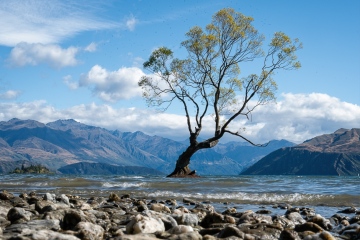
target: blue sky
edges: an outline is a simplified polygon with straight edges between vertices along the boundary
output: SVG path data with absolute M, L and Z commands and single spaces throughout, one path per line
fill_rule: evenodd
M 220 9 L 230 7 L 254 19 L 254 25 L 268 40 L 277 31 L 282 31 L 294 38 L 299 38 L 304 47 L 297 55 L 303 66 L 300 70 L 279 72 L 275 77 L 278 84 L 277 103 L 260 107 L 253 114 L 251 121 L 240 119 L 234 124 L 234 128 L 246 128 L 245 135 L 257 142 L 264 142 L 273 139 L 284 139 L 300 142 L 320 134 L 329 133 L 341 128 L 360 128 L 360 1 L 329 0 L 325 1 L 247 0 L 228 1 L 206 0 L 192 1 L 188 0 L 174 1 L 165 0 L 114 1 L 88 0 L 84 1 L 52 0 L 7 0 L 0 3 L 0 121 L 6 121 L 12 118 L 34 119 L 45 123 L 59 119 L 74 119 L 83 123 L 123 131 L 142 131 L 151 135 L 158 135 L 175 139 L 185 139 L 188 135 L 182 110 L 175 105 L 165 113 L 160 113 L 146 106 L 136 82 L 141 76 L 148 73 L 142 68 L 142 64 L 156 47 L 165 46 L 173 50 L 176 57 L 186 57 L 185 52 L 180 46 L 188 30 L 195 25 L 203 27 L 211 21 L 211 16 Z M 204 135 L 211 133 L 213 124 L 210 117 L 205 124 Z M 259 71 L 253 65 L 247 64 L 243 71 L 249 73 Z

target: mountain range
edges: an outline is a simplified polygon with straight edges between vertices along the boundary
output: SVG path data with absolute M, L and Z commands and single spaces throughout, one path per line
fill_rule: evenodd
M 179 142 L 157 136 L 150 136 L 140 132 L 121 132 L 117 130 L 113 131 L 98 127 L 86 125 L 71 119 L 67 120 L 59 120 L 45 124 L 34 120 L 22 120 L 14 118 L 8 121 L 0 121 L 0 173 L 6 173 L 11 171 L 16 167 L 21 167 L 22 165 L 41 164 L 52 170 L 65 173 L 92 174 L 96 173 L 95 169 L 102 169 L 101 173 L 118 174 L 122 173 L 145 174 L 167 174 L 173 170 L 178 156 L 187 148 L 186 142 Z M 224 144 L 218 144 L 215 148 L 198 151 L 192 158 L 190 167 L 197 170 L 199 175 L 236 175 L 266 155 L 282 147 L 294 146 L 294 143 L 284 140 L 273 140 L 265 147 L 256 147 L 243 142 L 231 142 Z
M 340 129 L 330 134 L 325 134 L 308 140 L 301 144 L 295 146 L 283 148 L 277 150 L 264 157 L 242 173 L 245 175 L 303 175 L 359 175 L 360 171 L 360 128 L 355 128 L 351 129 Z

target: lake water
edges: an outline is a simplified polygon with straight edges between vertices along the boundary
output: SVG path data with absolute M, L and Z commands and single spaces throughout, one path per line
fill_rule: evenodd
M 78 176 L 74 175 L 32 175 L 9 174 L 0 176 L 0 190 L 6 190 L 16 195 L 24 192 L 28 193 L 34 191 L 40 194 L 48 192 L 59 194 L 67 194 L 83 196 L 97 196 L 108 197 L 110 192 L 116 192 L 119 196 L 130 193 L 131 197 L 163 200 L 170 199 L 176 199 L 180 204 L 184 197 L 196 200 L 210 202 L 220 211 L 229 207 L 236 207 L 240 209 L 257 211 L 260 207 L 266 208 L 276 213 L 276 209 L 272 208 L 273 204 L 285 203 L 299 207 L 303 206 L 315 208 L 316 212 L 326 217 L 330 217 L 338 211 L 351 206 L 360 208 L 360 177 L 330 176 L 205 176 L 194 179 L 186 179 L 166 178 L 162 176 L 141 176 L 95 175 L 91 176 L 87 175 Z

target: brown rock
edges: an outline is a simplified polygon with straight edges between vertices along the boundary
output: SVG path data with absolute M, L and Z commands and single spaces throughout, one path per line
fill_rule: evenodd
M 14 207 L 15 208 L 11 208 L 7 214 L 7 218 L 12 224 L 14 223 L 18 223 L 25 222 L 30 220 L 33 213 L 29 212 L 22 208 Z
M 245 235 L 245 233 L 241 231 L 237 228 L 235 227 L 229 226 L 227 227 L 226 227 L 218 233 L 218 238 L 225 238 L 234 236 L 239 238 L 244 239 Z
M 295 231 L 290 229 L 286 229 L 281 232 L 279 240 L 301 240 L 298 233 Z
M 9 200 L 15 197 L 14 196 L 14 195 L 10 193 L 5 190 L 4 189 L 1 193 L 0 191 L 0 200 Z
M 158 212 L 162 212 L 171 213 L 171 211 L 168 207 L 163 204 L 159 203 L 154 203 L 150 205 L 150 210 L 152 210 Z
M 77 235 L 80 239 L 85 240 L 102 240 L 104 235 L 104 229 L 98 225 L 88 222 L 80 222 L 75 226 L 74 230 L 78 232 Z
M 323 229 L 318 225 L 316 223 L 306 222 L 306 223 L 298 225 L 295 226 L 295 231 L 300 232 L 310 231 L 316 233 L 324 231 L 324 229 Z
M 207 214 L 201 222 L 200 226 L 207 228 L 205 227 L 209 227 L 213 224 L 221 223 L 221 224 L 225 223 L 226 224 L 235 224 L 235 219 L 232 217 L 227 215 L 223 215 L 219 213 L 214 212 L 210 212 L 212 213 Z
M 110 193 L 109 197 L 109 201 L 114 201 L 114 202 L 122 200 L 121 199 L 118 195 L 114 193 Z

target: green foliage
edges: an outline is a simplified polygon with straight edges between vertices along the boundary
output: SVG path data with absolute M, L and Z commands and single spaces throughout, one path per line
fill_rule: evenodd
M 40 164 L 36 165 L 32 165 L 28 167 L 24 167 L 24 165 L 20 168 L 16 168 L 11 172 L 9 173 L 24 174 L 43 174 L 52 173 L 49 169 L 44 166 L 43 166 Z
M 238 132 L 229 130 L 230 123 L 236 118 L 242 116 L 247 117 L 257 106 L 262 105 L 274 100 L 277 84 L 273 78 L 276 71 L 282 69 L 287 70 L 296 69 L 301 66 L 295 53 L 302 47 L 297 38 L 293 40 L 283 32 L 276 32 L 265 51 L 262 46 L 265 39 L 252 25 L 253 19 L 228 8 L 219 11 L 214 15 L 211 22 L 204 29 L 198 26 L 191 28 L 186 34 L 186 39 L 180 44 L 188 51 L 188 58 L 181 60 L 174 57 L 172 51 L 164 46 L 155 50 L 144 64 L 144 68 L 150 71 L 153 75 L 148 75 L 141 78 L 139 85 L 143 90 L 143 96 L 150 106 L 161 107 L 165 111 L 173 101 L 177 100 L 183 105 L 187 119 L 188 128 L 191 136 L 196 136 L 201 132 L 203 116 L 210 115 L 214 117 L 214 136 L 208 141 L 213 141 L 222 137 L 225 132 L 242 137 Z M 241 76 L 240 65 L 245 62 L 253 61 L 260 58 L 263 64 L 259 68 L 259 73 L 255 73 L 248 76 Z

